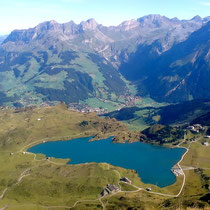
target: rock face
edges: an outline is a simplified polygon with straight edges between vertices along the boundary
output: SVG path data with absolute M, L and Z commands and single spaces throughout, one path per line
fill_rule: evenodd
M 33 28 L 25 30 L 15 30 L 1 43 L 0 54 L 0 100 L 1 104 L 11 101 L 23 103 L 36 103 L 47 100 L 54 101 L 76 102 L 90 98 L 99 98 L 103 100 L 110 100 L 118 98 L 121 95 L 129 95 L 129 87 L 127 80 L 133 81 L 137 84 L 140 95 L 149 94 L 156 100 L 173 102 L 197 98 L 209 97 L 207 81 L 209 77 L 209 23 L 210 17 L 202 18 L 197 16 L 190 20 L 180 20 L 176 18 L 170 19 L 166 17 L 158 15 L 149 15 L 138 19 L 126 21 L 118 26 L 105 27 L 92 19 L 76 24 L 72 21 L 62 24 L 52 21 L 44 22 Z M 201 84 L 202 78 L 206 78 L 205 82 Z M 196 87 L 198 91 L 194 91 Z

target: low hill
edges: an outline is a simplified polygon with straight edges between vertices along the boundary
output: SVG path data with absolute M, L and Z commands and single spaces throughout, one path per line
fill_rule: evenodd
M 148 142 L 153 142 L 161 144 L 177 142 L 179 140 L 184 138 L 184 132 L 182 128 L 173 127 L 169 126 L 165 126 L 159 124 L 152 126 L 148 128 L 141 132 L 145 135 Z

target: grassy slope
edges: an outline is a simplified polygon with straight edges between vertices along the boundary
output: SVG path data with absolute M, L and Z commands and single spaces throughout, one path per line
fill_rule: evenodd
M 2 98 L 0 98 L 0 102 L 5 105 L 11 106 L 15 102 L 19 102 L 26 106 L 33 104 L 37 105 L 44 101 L 46 101 L 46 96 L 56 94 L 48 91 L 67 90 L 68 94 L 60 100 L 59 97 L 54 98 L 48 97 L 47 99 L 54 102 L 59 101 L 64 101 L 68 104 L 69 92 L 67 81 L 70 83 L 76 82 L 77 84 L 74 83 L 75 89 L 69 88 L 76 94 L 76 99 L 71 99 L 71 102 L 77 102 L 80 100 L 90 99 L 93 97 L 97 97 L 111 100 L 111 104 L 107 102 L 107 106 L 114 106 L 118 100 L 118 92 L 121 92 L 122 95 L 130 89 L 133 89 L 133 86 L 119 74 L 108 64 L 103 64 L 104 60 L 102 58 L 98 57 L 93 61 L 89 58 L 87 53 L 81 52 L 77 50 L 77 52 L 66 50 L 65 47 L 58 47 L 57 53 L 48 49 L 42 51 L 29 48 L 28 51 L 33 51 L 33 55 L 27 52 L 17 53 L 16 58 L 8 57 L 6 63 L 8 62 L 8 67 L 4 67 L 0 74 L 1 78 L 1 84 L 0 91 L 6 94 L 7 97 L 16 96 L 16 98 L 12 99 L 8 103 L 4 102 Z M 83 87 L 84 98 L 79 95 L 80 89 L 84 84 L 84 82 L 87 82 L 86 87 L 92 85 L 94 90 L 89 91 Z M 72 79 L 71 77 L 75 71 L 79 77 Z M 59 72 L 58 68 L 64 71 Z M 135 91 L 130 91 L 132 95 Z M 102 64 L 103 68 L 99 68 Z M 2 59 L 6 59 L 3 56 Z M 102 69 L 106 69 L 103 72 Z M 87 76 L 89 80 L 87 81 Z
M 115 183 L 117 175 L 111 170 L 107 170 L 107 165 L 99 164 L 71 166 L 63 164 L 62 161 L 51 160 L 57 164 L 53 164 L 42 157 L 35 157 L 30 154 L 23 154 L 20 150 L 24 150 L 32 143 L 42 139 L 58 140 L 73 137 L 88 136 L 103 132 L 104 134 L 104 126 L 108 127 L 107 130 L 107 137 L 114 134 L 112 129 L 124 130 L 126 127 L 109 119 L 102 119 L 93 114 L 82 114 L 68 111 L 63 104 L 56 107 L 44 108 L 38 108 L 24 112 L 15 113 L 11 110 L 0 111 L 0 129 L 1 133 L 0 140 L 0 161 L 1 165 L 0 172 L 0 195 L 7 186 L 8 191 L 3 200 L 0 200 L 0 207 L 5 204 L 30 203 L 39 203 L 48 205 L 61 204 L 70 205 L 78 199 L 85 198 L 96 198 L 103 186 L 109 183 Z M 85 128 L 78 125 L 85 120 L 99 123 L 96 127 L 90 126 Z M 30 169 L 28 177 L 25 177 L 21 183 L 16 185 L 19 178 L 26 169 Z M 36 120 L 40 117 L 40 121 Z M 15 154 L 10 155 L 11 152 Z
M 89 136 L 97 134 L 105 134 L 105 137 L 117 132 L 123 131 L 127 131 L 126 126 L 121 123 L 111 119 L 103 119 L 98 117 L 93 113 L 87 114 L 83 114 L 75 112 L 70 111 L 63 105 L 59 105 L 55 107 L 37 108 L 26 111 L 15 112 L 12 110 L 5 110 L 0 112 L 0 133 L 1 131 L 0 140 L 0 151 L 8 151 L 19 150 L 23 147 L 35 141 L 46 138 L 53 140 L 58 140 L 67 137 L 75 138 L 83 136 Z M 83 121 L 87 121 L 90 123 L 86 126 L 82 126 L 78 125 Z
M 139 187 L 151 187 L 153 191 L 164 193 L 174 194 L 178 193 L 183 179 L 179 176 L 177 181 L 174 185 L 164 188 L 160 188 L 147 184 L 142 183 L 134 171 L 112 166 L 106 163 L 96 164 L 97 163 L 74 165 L 66 165 L 67 160 L 51 159 L 46 161 L 42 154 L 36 157 L 31 154 L 24 154 L 19 151 L 23 148 L 27 149 L 27 145 L 41 139 L 47 138 L 51 140 L 68 139 L 72 137 L 89 136 L 97 133 L 101 133 L 104 129 L 104 125 L 110 125 L 103 135 L 108 136 L 117 134 L 122 131 L 127 132 L 125 127 L 121 124 L 112 120 L 99 118 L 94 114 L 82 114 L 68 111 L 63 104 L 56 107 L 44 108 L 38 108 L 24 112 L 15 113 L 10 110 L 1 111 L 0 114 L 0 166 L 0 196 L 4 189 L 9 188 L 3 199 L 0 199 L 0 208 L 6 205 L 10 205 L 9 209 L 46 209 L 42 206 L 62 205 L 73 206 L 77 200 L 89 199 L 93 200 L 98 198 L 98 195 L 106 184 L 111 183 L 118 185 L 119 179 L 118 171 L 121 176 L 126 176 L 131 179 L 133 184 Z M 151 209 L 162 209 L 163 205 L 169 200 L 171 204 L 172 208 L 178 205 L 180 199 L 172 199 L 162 196 L 150 194 L 141 191 L 136 193 L 130 192 L 116 194 L 115 196 L 104 198 L 102 202 L 107 203 L 107 209 L 111 209 L 115 208 L 122 209 L 126 209 L 129 207 Z M 202 180 L 199 174 L 192 171 L 186 171 L 187 180 L 186 186 L 180 200 L 183 203 L 197 199 L 201 194 L 205 194 L 206 190 L 202 188 Z M 187 154 L 183 164 L 199 161 L 203 163 L 199 156 L 190 154 L 202 154 L 206 147 L 201 146 L 197 143 L 193 143 L 191 153 Z M 80 202 L 74 209 L 103 209 L 99 201 L 91 201 L 89 202 Z M 85 120 L 99 123 L 96 128 L 89 124 L 87 128 L 79 126 L 79 123 Z M 122 189 L 129 191 L 133 190 L 132 187 L 122 185 Z M 26 176 L 17 184 L 21 174 Z M 195 195 L 195 197 L 188 197 L 191 195 Z M 206 155 L 209 156 L 208 150 Z M 14 155 L 10 155 L 12 151 Z
M 191 209 L 209 209 L 208 204 L 203 202 L 199 200 L 202 195 L 207 194 L 208 190 L 203 186 L 210 183 L 210 181 L 204 179 L 202 173 L 196 170 L 185 170 L 186 180 L 185 185 L 181 194 L 178 198 L 169 198 L 162 196 L 149 194 L 144 192 L 130 193 L 121 193 L 107 200 L 107 209 L 111 209 L 118 205 L 122 209 L 127 209 L 128 207 L 136 209 Z M 210 167 L 209 163 L 210 161 L 210 147 L 202 146 L 199 140 L 198 142 L 192 143 L 191 148 L 189 152 L 181 163 L 182 166 L 194 166 L 202 168 L 203 167 Z M 181 177 L 178 177 L 177 182 L 173 185 L 160 190 L 159 188 L 154 190 L 165 193 L 172 193 L 176 194 L 179 190 L 183 180 Z M 210 174 L 210 169 L 205 169 L 207 170 L 203 170 L 203 174 L 208 178 Z M 126 187 L 126 189 L 131 190 L 131 189 Z
M 123 124 L 110 119 L 103 119 L 98 117 L 94 114 L 82 114 L 68 111 L 64 105 L 60 105 L 56 107 L 44 108 L 37 108 L 16 113 L 12 110 L 5 110 L 0 112 L 0 133 L 0 161 L 1 165 L 0 172 L 0 195 L 6 187 L 8 190 L 3 200 L 0 200 L 0 207 L 6 204 L 35 204 L 39 203 L 45 205 L 73 205 L 76 200 L 83 199 L 96 199 L 102 188 L 108 183 L 116 183 L 119 178 L 117 173 L 113 169 L 107 170 L 107 164 L 94 164 L 71 166 L 67 165 L 59 160 L 52 160 L 55 164 L 51 163 L 41 156 L 36 157 L 31 154 L 23 154 L 20 150 L 26 150 L 31 145 L 43 141 L 40 139 L 50 140 L 54 140 L 74 138 L 84 136 L 89 136 L 97 134 L 106 137 L 111 136 L 128 129 Z M 24 174 L 25 169 L 30 176 L 25 177 L 18 185 L 17 183 L 19 178 Z M 138 177 L 134 172 L 130 172 L 124 169 L 119 169 L 129 177 L 129 173 L 133 174 Z M 89 125 L 86 127 L 79 125 L 83 121 L 88 121 Z M 97 126 L 93 125 L 98 122 Z M 9 153 L 15 153 L 12 155 Z

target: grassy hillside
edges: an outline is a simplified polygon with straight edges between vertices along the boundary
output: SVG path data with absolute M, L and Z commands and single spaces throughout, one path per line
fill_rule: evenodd
M 85 101 L 90 98 L 100 98 L 118 102 L 118 98 L 121 94 L 124 96 L 130 94 L 129 90 L 131 87 L 129 84 L 113 66 L 103 58 L 93 53 L 86 53 L 77 50 L 67 49 L 58 43 L 56 48 L 51 47 L 43 49 L 35 45 L 32 53 L 29 45 L 24 51 L 18 49 L 14 52 L 7 52 L 0 48 L 0 74 L 1 78 L 0 95 L 0 105 L 15 105 L 17 102 L 25 106 L 32 104 L 39 104 L 44 101 L 59 102 L 63 101 L 67 104 L 74 102 Z
M 182 176 L 177 177 L 177 182 L 171 186 L 164 188 L 159 188 L 156 186 L 142 183 L 135 171 L 112 166 L 106 163 L 95 164 L 97 163 L 73 165 L 66 165 L 68 160 L 55 159 L 53 158 L 47 159 L 42 155 L 36 155 L 29 153 L 25 153 L 26 149 L 32 145 L 45 141 L 63 140 L 78 137 L 95 135 L 99 138 L 115 135 L 119 138 L 129 137 L 129 132 L 124 124 L 109 118 L 103 119 L 98 117 L 94 114 L 85 114 L 69 111 L 63 103 L 55 107 L 35 108 L 20 109 L 14 110 L 6 109 L 0 111 L 0 182 L 0 208 L 7 207 L 7 209 L 55 209 L 59 206 L 64 209 L 69 208 L 74 206 L 74 209 L 102 209 L 103 205 L 106 205 L 106 209 L 129 209 L 127 208 L 161 209 L 168 206 L 172 209 L 177 207 L 181 203 L 185 207 L 189 206 L 196 202 L 195 206 L 198 207 L 199 205 L 208 206 L 207 202 L 198 199 L 207 194 L 207 189 L 201 187 L 209 184 L 204 177 L 209 177 L 208 170 L 201 171 L 186 171 L 186 184 L 183 192 L 179 198 L 168 198 L 168 196 L 152 194 L 143 190 L 134 193 L 139 187 L 145 189 L 149 186 L 154 192 L 174 195 L 179 192 L 183 178 Z M 205 147 L 199 142 L 192 143 L 192 148 L 185 158 L 184 166 L 208 167 L 209 151 L 209 147 Z M 103 187 L 110 183 L 120 187 L 124 191 L 99 199 L 98 197 Z M 123 176 L 128 177 L 134 186 L 119 183 L 119 179 Z M 135 131 L 130 133 L 134 135 Z
M 123 131 L 128 131 L 125 125 L 113 119 L 108 118 L 104 119 L 97 117 L 95 113 L 85 114 L 69 111 L 65 104 L 61 104 L 54 107 L 38 108 L 32 108 L 34 107 L 15 109 L 17 110 L 6 109 L 0 112 L 1 125 L 0 128 L 0 151 L 9 149 L 11 151 L 12 148 L 19 149 L 26 145 L 38 140 L 46 138 L 52 138 L 57 139 L 70 136 L 71 138 L 73 137 L 102 135 L 108 137 L 115 133 L 116 134 Z M 82 122 L 86 122 L 85 124 Z
M 184 132 L 182 128 L 175 128 L 175 127 L 159 125 L 155 125 L 148 128 L 141 132 L 145 135 L 146 135 L 149 140 L 149 141 L 154 142 L 158 142 L 161 144 L 168 143 L 172 143 L 176 142 L 176 141 L 184 138 Z

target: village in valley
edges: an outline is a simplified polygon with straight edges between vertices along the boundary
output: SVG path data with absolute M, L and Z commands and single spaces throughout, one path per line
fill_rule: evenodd
M 95 108 L 85 103 L 70 103 L 68 106 L 69 110 L 76 111 L 76 112 L 89 113 L 94 112 L 98 114 L 104 114 L 109 112 L 110 111 L 106 108 L 100 107 L 95 107 Z M 137 96 L 122 96 L 118 98 L 120 98 L 124 100 L 126 102 L 120 102 L 122 103 L 117 102 L 115 102 L 119 104 L 116 106 L 116 110 L 120 111 L 119 110 L 125 107 L 135 106 L 137 102 L 141 100 L 141 97 Z M 106 99 L 96 98 L 99 100 L 103 102 L 104 103 L 113 103 L 113 101 L 110 101 Z

